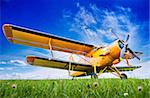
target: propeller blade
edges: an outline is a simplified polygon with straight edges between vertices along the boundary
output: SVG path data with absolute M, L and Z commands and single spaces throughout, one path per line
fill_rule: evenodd
M 129 39 L 130 35 L 128 34 L 126 39 L 126 43 Z
M 133 54 L 134 58 L 135 57 L 139 60 L 141 59 L 129 48 L 126 49 L 129 50 L 130 53 Z
M 135 52 L 133 53 L 142 55 L 144 53 L 142 52 Z
M 128 48 L 128 44 L 126 44 L 125 47 L 125 52 L 127 52 Z
M 114 34 L 115 37 L 116 35 L 117 39 L 121 40 L 120 39 L 119 36 L 115 33 L 114 33 L 112 28 L 109 28 L 109 31 Z

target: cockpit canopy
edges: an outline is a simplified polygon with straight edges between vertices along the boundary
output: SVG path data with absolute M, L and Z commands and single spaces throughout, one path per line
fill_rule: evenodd
M 118 43 L 118 44 L 121 49 L 125 46 L 124 45 L 123 41 L 119 40 Z

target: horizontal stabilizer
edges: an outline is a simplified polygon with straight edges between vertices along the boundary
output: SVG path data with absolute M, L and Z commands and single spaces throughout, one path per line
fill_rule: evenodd
M 120 71 L 132 71 L 136 69 L 142 67 L 140 66 L 128 66 L 126 67 L 115 67 Z
M 115 67 L 120 71 L 132 71 L 136 69 L 142 67 L 140 66 L 127 66 L 125 67 Z M 112 70 L 111 69 L 107 69 L 106 72 L 112 72 Z M 113 68 L 113 67 L 112 66 L 112 68 Z

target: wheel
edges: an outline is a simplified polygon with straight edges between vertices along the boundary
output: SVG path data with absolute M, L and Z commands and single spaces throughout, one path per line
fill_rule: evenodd
M 127 79 L 127 75 L 123 73 L 122 73 L 120 77 L 122 80 Z
M 73 75 L 72 80 L 74 80 L 74 76 Z
M 92 73 L 91 76 L 92 79 L 97 79 L 98 77 L 96 73 Z

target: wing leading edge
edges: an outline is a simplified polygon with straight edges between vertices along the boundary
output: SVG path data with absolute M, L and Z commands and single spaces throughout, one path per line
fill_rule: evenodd
M 16 44 L 20 44 L 30 46 L 41 48 L 54 50 L 59 51 L 67 52 L 76 54 L 85 55 L 92 51 L 94 47 L 95 46 L 91 45 L 76 41 L 60 37 L 52 35 L 37 31 L 24 28 L 13 25 L 8 24 L 4 24 L 3 26 L 3 30 L 4 34 L 9 41 Z

